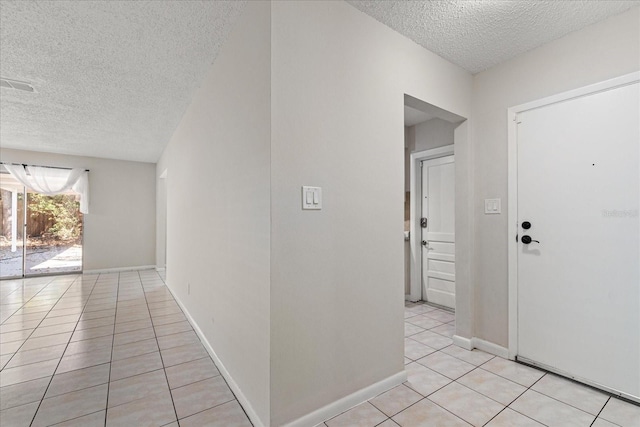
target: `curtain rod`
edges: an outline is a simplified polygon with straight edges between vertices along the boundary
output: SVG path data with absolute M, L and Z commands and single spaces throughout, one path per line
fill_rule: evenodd
M 39 167 L 55 169 L 70 170 L 74 169 L 72 168 L 58 167 L 51 166 L 31 165 L 21 163 L 1 162 L 0 163 L 1 164 L 7 164 L 21 166 L 28 167 L 30 166 L 35 167 Z M 85 168 L 85 172 L 89 172 L 90 170 Z

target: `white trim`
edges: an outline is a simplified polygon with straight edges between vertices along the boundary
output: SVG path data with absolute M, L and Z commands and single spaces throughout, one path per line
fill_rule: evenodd
M 410 225 L 410 266 L 411 276 L 409 300 L 414 302 L 422 299 L 422 271 L 420 235 L 422 233 L 418 233 L 421 204 L 422 180 L 418 175 L 420 172 L 419 162 L 423 161 L 447 156 L 454 155 L 454 145 L 448 145 L 442 147 L 411 153 L 410 158 L 410 214 L 411 218 Z
M 200 339 L 203 345 L 213 360 L 216 366 L 246 413 L 254 427 L 267 427 L 259 417 L 237 383 L 234 380 L 214 350 L 204 334 L 186 308 L 179 299 L 172 291 L 168 285 L 167 288 L 168 289 L 192 326 Z
M 506 359 L 509 358 L 509 350 L 506 348 L 482 339 L 474 337 L 475 338 L 467 338 L 456 335 L 452 336 L 453 344 L 457 346 L 470 351 L 476 348 L 483 351 Z
M 142 266 L 119 267 L 113 268 L 98 269 L 88 270 L 83 270 L 82 274 L 97 274 L 108 273 L 125 272 L 139 270 L 149 270 L 157 268 L 155 265 L 144 265 Z
M 518 353 L 518 294 L 517 271 L 517 246 L 516 238 L 518 230 L 517 217 L 517 127 L 516 119 L 517 114 L 548 105 L 561 102 L 631 84 L 640 81 L 640 71 L 629 74 L 580 88 L 509 108 L 507 112 L 508 126 L 508 279 L 509 311 L 508 316 L 509 336 L 508 359 L 514 359 Z
M 164 272 L 166 271 L 166 267 L 162 267 L 156 266 L 155 269 L 157 272 Z
M 457 346 L 470 351 L 473 350 L 473 343 L 472 339 L 463 337 L 458 335 L 453 335 L 452 338 L 453 344 Z
M 407 380 L 407 375 L 406 370 L 398 373 L 357 391 L 341 399 L 335 401 L 321 408 L 291 422 L 283 427 L 302 427 L 315 426 L 375 397 L 384 392 L 403 383 Z

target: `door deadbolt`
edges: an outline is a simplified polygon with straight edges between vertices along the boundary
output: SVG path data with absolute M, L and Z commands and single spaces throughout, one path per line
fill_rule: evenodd
M 523 229 L 527 230 L 531 228 L 531 223 L 528 221 L 524 221 L 521 225 Z
M 423 228 L 427 228 L 427 224 L 428 222 L 427 218 L 421 218 L 420 221 L 420 226 Z

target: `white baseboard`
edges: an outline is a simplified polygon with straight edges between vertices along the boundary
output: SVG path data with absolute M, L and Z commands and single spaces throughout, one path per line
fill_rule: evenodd
M 398 373 L 362 389 L 306 415 L 285 425 L 285 427 L 304 427 L 315 426 L 348 410 L 396 386 L 401 384 L 407 380 L 407 373 L 404 371 Z
M 233 392 L 252 423 L 254 427 L 269 427 L 268 423 L 266 426 L 259 417 L 237 383 L 234 380 L 208 341 L 204 334 L 190 314 L 189 312 L 179 299 L 171 290 L 168 285 L 167 287 L 189 321 L 198 336 L 220 372 Z
M 494 355 L 507 359 L 509 359 L 509 350 L 506 348 L 479 338 L 467 338 L 456 335 L 455 334 L 452 338 L 454 344 L 458 346 L 467 350 L 471 350 L 475 348 Z
M 509 352 L 507 348 L 498 345 L 478 338 L 472 338 L 473 347 L 491 354 L 507 359 L 509 358 Z
M 123 272 L 139 270 L 146 270 L 155 269 L 156 265 L 145 265 L 141 266 L 120 267 L 112 268 L 99 269 L 89 270 L 83 270 L 83 274 L 95 274 L 108 273 Z
M 160 267 L 156 266 L 155 269 L 158 272 L 162 272 L 166 271 L 166 267 Z
M 452 339 L 454 344 L 462 348 L 470 351 L 474 348 L 473 345 L 472 339 L 467 338 L 456 335 L 453 335 Z

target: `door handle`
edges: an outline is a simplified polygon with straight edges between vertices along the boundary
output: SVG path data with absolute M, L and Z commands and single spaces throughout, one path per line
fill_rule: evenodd
M 533 242 L 540 243 L 538 240 L 533 240 L 530 236 L 526 235 L 523 235 L 521 239 L 522 243 L 527 244 L 529 244 Z
M 423 246 L 428 248 L 428 241 L 424 240 L 423 239 L 421 243 L 422 245 Z

